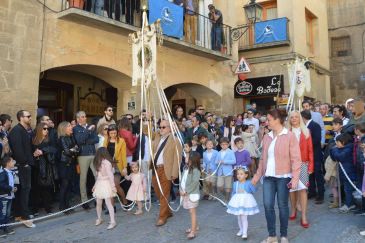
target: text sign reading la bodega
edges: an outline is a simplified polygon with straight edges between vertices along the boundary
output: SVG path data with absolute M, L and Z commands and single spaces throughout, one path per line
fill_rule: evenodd
M 234 87 L 234 96 L 237 98 L 257 96 L 274 96 L 284 91 L 283 75 L 272 76 L 255 78 L 245 80 L 241 80 L 237 81 Z

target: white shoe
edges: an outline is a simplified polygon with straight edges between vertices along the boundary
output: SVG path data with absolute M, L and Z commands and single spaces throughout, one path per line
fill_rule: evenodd
M 349 208 L 347 205 L 343 205 L 340 209 L 339 207 L 339 211 L 342 213 L 347 213 L 351 210 L 356 208 L 356 206 L 355 205 L 351 205 Z
M 242 231 L 240 231 L 235 235 L 238 236 L 242 236 Z
M 246 235 L 244 234 L 243 233 L 242 238 L 243 240 L 247 240 L 248 236 L 247 238 L 247 233 Z
M 347 205 L 343 205 L 343 206 L 339 208 L 339 212 L 344 213 L 348 213 L 349 211 L 349 207 L 348 209 Z
M 351 205 L 349 208 L 350 211 L 356 208 L 356 205 Z
M 264 240 L 260 242 L 262 243 L 278 243 L 278 241 L 277 237 L 269 237 Z
M 361 231 L 360 234 L 361 236 L 365 236 L 365 230 L 363 231 Z
M 283 243 L 289 243 L 288 238 L 286 237 L 281 237 L 281 238 L 280 242 Z

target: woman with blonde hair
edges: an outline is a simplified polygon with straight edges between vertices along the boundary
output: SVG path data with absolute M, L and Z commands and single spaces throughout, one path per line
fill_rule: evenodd
M 73 131 L 71 123 L 67 122 L 68 121 L 64 121 L 59 124 L 58 129 L 58 145 L 61 152 L 60 159 L 58 164 L 58 168 L 60 183 L 60 190 L 59 209 L 63 210 L 70 207 L 70 202 L 71 182 L 75 174 L 75 170 L 76 160 L 79 150 L 79 149 L 72 135 Z
M 296 189 L 290 189 L 291 211 L 290 220 L 295 220 L 297 212 L 297 203 L 299 199 L 302 211 L 301 226 L 308 229 L 309 225 L 307 218 L 307 191 L 309 184 L 309 174 L 313 173 L 314 169 L 313 148 L 311 135 L 309 130 L 304 123 L 303 119 L 298 111 L 292 111 L 289 115 L 289 117 L 287 125 L 288 129 L 294 133 L 299 142 L 300 149 L 301 153 L 301 162 L 300 176 L 298 186 Z

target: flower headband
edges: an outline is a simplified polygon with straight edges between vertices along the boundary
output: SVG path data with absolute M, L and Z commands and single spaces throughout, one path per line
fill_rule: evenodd
M 249 170 L 247 166 L 238 166 L 237 165 L 236 170 L 243 170 L 245 172 L 249 172 Z

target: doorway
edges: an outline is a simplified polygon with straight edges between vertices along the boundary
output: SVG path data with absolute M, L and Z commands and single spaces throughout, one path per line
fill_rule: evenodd
M 38 104 L 37 117 L 45 115 L 49 116 L 53 120 L 56 125 L 65 120 L 70 121 L 74 119 L 73 109 L 74 105 L 74 87 L 73 85 L 57 81 L 42 79 L 40 82 L 39 87 Z

